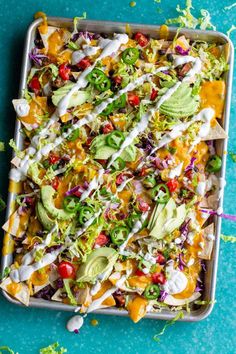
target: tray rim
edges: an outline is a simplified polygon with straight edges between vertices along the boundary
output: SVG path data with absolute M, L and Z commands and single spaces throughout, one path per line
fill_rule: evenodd
M 224 43 L 228 43 L 230 49 L 229 62 L 229 69 L 226 82 L 227 86 L 224 113 L 224 129 L 228 134 L 229 126 L 233 73 L 234 57 L 234 47 L 232 42 L 223 32 L 209 30 L 205 31 L 201 30 L 193 30 L 185 28 L 181 28 L 179 33 L 189 36 L 193 35 L 206 36 L 210 35 L 213 39 L 217 39 Z M 36 19 L 29 26 L 26 33 L 23 54 L 23 58 L 21 66 L 21 74 L 18 97 L 22 97 L 22 92 L 25 86 L 26 79 L 30 65 L 28 55 L 31 45 L 32 36 L 34 31 L 42 21 L 42 19 Z M 210 263 L 213 263 L 211 274 L 210 300 L 214 300 L 215 296 L 219 252 L 221 224 L 221 218 L 215 217 L 214 221 L 216 225 L 216 238 L 214 246 L 214 259 L 210 260 Z M 42 308 L 53 310 L 70 311 L 74 311 L 75 307 L 73 306 L 31 297 L 29 307 Z M 209 316 L 212 311 L 214 306 L 214 302 L 209 304 L 202 306 L 198 310 L 194 311 L 189 314 L 185 311 L 185 318 L 178 320 L 185 322 L 194 322 L 202 320 Z M 126 28 L 127 22 L 106 21 L 98 20 L 81 20 L 78 27 L 87 25 L 95 26 L 97 25 L 104 26 L 104 31 L 115 26 L 119 27 L 120 32 L 125 32 Z M 175 318 L 176 312 L 172 311 L 165 311 L 154 313 L 147 313 L 144 318 L 148 318 L 160 320 L 169 320 Z M 144 33 L 153 30 L 158 34 L 158 30 L 160 29 L 160 25 L 154 25 L 135 23 L 129 22 L 130 28 L 142 28 Z M 106 309 L 97 310 L 93 313 L 102 314 L 124 316 L 128 316 L 127 310 L 121 310 L 114 308 L 108 308 Z M 222 168 L 220 177 L 225 178 L 226 172 L 226 157 L 224 153 L 227 149 L 228 137 L 222 141 Z M 48 17 L 49 26 L 53 22 L 60 22 L 62 25 L 67 23 L 67 27 L 73 24 L 73 18 L 55 17 Z M 18 147 L 20 144 L 21 139 L 20 132 L 20 122 L 16 119 L 14 138 Z M 3 296 L 10 302 L 19 306 L 26 307 L 13 298 L 5 291 L 1 289 Z M 15 194 L 9 192 L 8 197 L 6 215 L 6 220 L 11 212 L 11 203 Z M 2 255 L 1 260 L 1 272 L 8 263 L 9 255 Z M 169 33 L 174 34 L 180 29 L 177 27 L 169 27 Z M 224 189 L 223 189 L 219 204 L 221 208 L 223 205 Z M 6 233 L 4 233 L 3 243 Z

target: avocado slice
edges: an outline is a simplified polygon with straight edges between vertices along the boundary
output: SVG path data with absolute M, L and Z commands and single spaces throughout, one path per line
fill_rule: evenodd
M 51 219 L 48 214 L 46 210 L 41 202 L 38 202 L 36 205 L 36 213 L 38 218 L 40 222 L 46 230 L 51 230 L 55 224 L 54 220 Z
M 92 252 L 87 258 L 86 262 L 81 265 L 77 273 L 77 281 L 89 282 L 93 282 L 97 277 L 98 275 L 106 272 L 113 267 L 118 257 L 118 253 L 113 249 L 108 247 L 100 247 L 102 248 L 94 249 Z
M 175 202 L 171 197 L 168 202 L 157 217 L 157 218 L 153 217 L 151 224 L 152 230 L 151 228 L 150 236 L 155 237 L 153 238 L 161 239 L 179 227 L 183 222 L 185 218 L 187 213 L 185 204 L 183 204 L 177 208 Z
M 103 159 L 105 160 L 111 157 L 117 150 L 111 147 L 105 145 L 100 147 L 96 150 L 96 152 L 94 158 L 97 159 Z M 132 145 L 129 145 L 120 155 L 120 156 L 124 161 L 129 162 L 135 161 L 137 150 L 136 152 L 136 147 Z
M 41 197 L 43 205 L 46 210 L 51 216 L 60 220 L 68 220 L 73 218 L 75 214 L 73 213 L 69 213 L 61 209 L 56 208 L 54 204 L 53 197 L 55 193 L 55 191 L 53 187 L 46 185 L 41 188 Z
M 160 107 L 160 112 L 165 115 L 170 116 L 174 118 L 180 118 L 184 116 L 188 117 L 188 116 L 192 115 L 196 112 L 199 105 L 199 101 L 198 96 L 194 95 L 192 95 L 192 89 L 188 83 L 182 83 L 179 87 L 173 94 L 170 98 L 165 101 Z
M 90 98 L 90 94 L 88 92 L 84 91 L 76 91 L 70 98 L 68 108 L 74 107 L 80 105 L 84 103 Z M 53 92 L 52 101 L 55 106 L 57 106 L 60 100 L 72 89 L 75 84 L 73 83 L 69 83 L 64 86 Z

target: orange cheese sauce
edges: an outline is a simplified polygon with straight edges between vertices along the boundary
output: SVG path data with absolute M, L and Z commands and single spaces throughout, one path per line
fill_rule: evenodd
M 218 81 L 207 81 L 202 84 L 200 92 L 201 104 L 201 109 L 208 107 L 214 108 L 215 112 L 215 116 L 218 118 L 222 118 L 223 111 L 224 107 L 225 95 L 225 82 L 221 80 L 216 80 Z
M 13 253 L 14 247 L 14 242 L 10 234 L 8 233 L 6 233 L 4 237 L 3 242 L 2 255 L 5 256 L 9 254 Z
M 38 286 L 44 285 L 48 280 L 49 277 L 47 272 L 37 271 L 35 271 L 32 275 L 30 279 L 33 285 Z
M 146 308 L 148 304 L 148 300 L 140 296 L 136 296 L 133 300 L 129 302 L 127 308 L 129 312 L 130 318 L 136 323 L 142 318 L 145 316 L 146 312 Z
M 13 283 L 15 282 L 8 284 L 6 287 L 7 292 L 11 295 L 14 296 L 21 291 L 22 287 L 22 284 L 20 283 Z
M 57 30 L 50 35 L 48 39 L 48 55 L 50 55 L 54 57 L 56 57 L 58 53 L 61 49 L 64 44 L 64 40 L 63 39 L 64 33 L 65 33 L 63 29 L 59 29 L 61 30 Z
M 41 123 L 40 115 L 41 116 L 43 116 L 48 111 L 47 102 L 47 97 L 42 97 L 38 96 L 30 102 L 30 110 L 28 115 L 20 118 L 21 121 L 25 123 L 32 124 L 38 123 L 37 124 Z
M 95 300 L 101 297 L 107 290 L 111 289 L 113 285 L 112 284 L 109 280 L 106 280 L 106 281 L 102 283 L 100 290 L 92 297 L 92 300 Z M 112 295 L 103 301 L 102 305 L 109 306 L 114 306 L 116 303 Z

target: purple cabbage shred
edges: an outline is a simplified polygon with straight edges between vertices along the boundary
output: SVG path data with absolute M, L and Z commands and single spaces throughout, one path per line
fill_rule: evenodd
M 188 170 L 193 170 L 194 168 L 194 163 L 196 159 L 195 157 L 192 157 L 190 161 L 190 164 L 186 167 L 185 172 L 190 171 Z
M 216 215 L 225 219 L 231 220 L 232 221 L 236 221 L 236 215 L 232 215 L 223 213 L 220 213 L 215 210 L 211 210 L 201 209 L 200 208 L 201 212 L 206 213 L 212 215 Z
M 160 290 L 160 296 L 159 301 L 162 302 L 164 301 L 168 294 L 166 291 L 162 290 Z
M 184 50 L 181 46 L 177 45 L 175 48 L 176 52 L 180 54 L 181 55 L 188 55 L 190 50 L 190 48 L 189 48 L 186 50 Z
M 29 53 L 29 57 L 36 65 L 41 66 L 42 66 L 43 62 L 42 60 L 45 58 L 49 58 L 47 56 L 40 53 L 39 52 L 37 48 L 36 47 L 32 49 L 31 53 Z

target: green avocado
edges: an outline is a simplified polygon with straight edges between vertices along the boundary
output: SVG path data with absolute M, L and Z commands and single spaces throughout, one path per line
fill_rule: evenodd
M 173 94 L 170 98 L 165 101 L 160 107 L 160 113 L 175 118 L 187 117 L 192 115 L 197 111 L 199 104 L 199 100 L 198 96 L 194 95 L 192 95 L 192 89 L 189 85 L 188 83 L 182 83 L 179 87 Z
M 97 136 L 94 140 L 91 146 L 91 150 L 94 154 L 94 158 L 97 159 L 105 160 L 111 157 L 111 156 L 118 150 L 114 148 L 106 145 L 106 136 L 105 134 Z M 135 146 L 131 144 L 126 148 L 124 150 L 121 154 L 120 156 L 124 161 L 129 162 L 135 161 L 137 153 L 137 150 Z
M 55 191 L 53 187 L 46 185 L 48 186 L 43 186 L 41 189 L 41 197 L 43 205 L 47 212 L 54 218 L 56 218 L 60 220 L 68 220 L 73 218 L 75 214 L 66 212 L 62 209 L 60 209 L 56 208 L 54 204 L 53 197 L 55 193 Z
M 46 210 L 41 202 L 38 202 L 36 205 L 36 213 L 38 218 L 40 222 L 46 230 L 51 230 L 55 224 L 54 220 L 51 219 L 48 214 Z
M 94 249 L 90 255 L 87 258 L 86 262 L 81 265 L 77 273 L 77 281 L 84 282 L 92 282 L 96 279 L 98 275 L 103 273 L 108 272 L 109 269 L 113 267 L 118 257 L 118 253 L 113 249 L 108 247 L 103 247 L 95 249 Z
M 68 108 L 75 107 L 84 103 L 90 98 L 90 94 L 88 92 L 84 91 L 76 91 L 70 98 Z M 60 100 L 72 89 L 75 84 L 73 83 L 69 83 L 64 86 L 53 92 L 52 101 L 55 106 L 57 106 Z
M 155 210 L 154 208 L 154 215 L 151 216 L 152 222 L 151 220 L 151 225 L 149 225 L 151 230 L 150 235 L 151 236 L 158 239 L 162 239 L 163 238 L 167 235 L 171 233 L 176 229 L 179 228 L 184 221 L 187 213 L 185 204 L 180 205 L 182 206 L 177 207 L 174 200 L 171 197 L 168 202 L 158 215 L 157 211 L 158 213 L 158 208 Z

